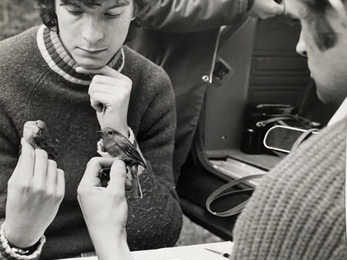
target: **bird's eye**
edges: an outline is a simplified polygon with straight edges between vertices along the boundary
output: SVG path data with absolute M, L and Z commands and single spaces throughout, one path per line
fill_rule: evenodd
M 111 135 L 114 133 L 111 131 L 109 131 L 108 134 Z

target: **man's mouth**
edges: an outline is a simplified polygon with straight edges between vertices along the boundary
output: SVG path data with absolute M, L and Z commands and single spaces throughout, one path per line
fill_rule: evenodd
M 83 48 L 79 47 L 80 50 L 81 48 L 81 50 L 91 54 L 98 54 L 105 51 L 107 49 L 105 48 L 101 48 L 97 49 L 91 48 Z

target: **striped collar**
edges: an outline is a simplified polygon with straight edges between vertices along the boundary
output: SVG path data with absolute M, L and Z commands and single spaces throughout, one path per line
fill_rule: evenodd
M 75 69 L 78 65 L 77 64 L 64 48 L 56 31 L 48 29 L 44 24 L 38 29 L 37 36 L 37 44 L 42 56 L 48 65 L 53 71 L 61 76 L 66 80 L 72 83 L 82 85 L 90 85 L 91 79 L 89 75 L 81 74 L 76 72 Z M 110 61 L 107 65 L 118 70 L 119 72 L 123 69 L 125 61 L 125 57 L 123 47 Z

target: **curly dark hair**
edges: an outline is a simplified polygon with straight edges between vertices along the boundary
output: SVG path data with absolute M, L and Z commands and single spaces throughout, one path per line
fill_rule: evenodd
M 35 0 L 37 7 L 39 11 L 42 22 L 50 29 L 55 28 L 59 30 L 58 26 L 57 17 L 55 10 L 55 0 Z M 158 0 L 134 0 L 134 2 L 136 13 L 136 18 L 131 22 L 128 34 L 126 38 L 125 42 L 131 41 L 135 37 L 136 33 L 136 29 L 142 26 L 142 22 L 141 17 L 148 9 L 150 7 L 155 4 Z M 60 0 L 65 4 L 72 4 L 79 5 L 81 4 L 90 7 L 98 6 L 102 4 L 103 0 Z
M 330 4 L 328 0 L 301 0 L 307 8 L 307 18 L 312 28 L 315 32 L 315 41 L 319 49 L 323 51 L 327 50 L 331 48 L 337 43 L 338 37 L 336 33 L 332 28 L 326 16 L 326 12 L 331 8 Z M 341 0 L 346 4 L 347 0 Z

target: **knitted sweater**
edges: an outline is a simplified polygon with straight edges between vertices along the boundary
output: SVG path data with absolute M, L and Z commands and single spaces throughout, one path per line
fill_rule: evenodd
M 53 138 L 58 140 L 56 147 L 58 154 L 57 165 L 65 171 L 66 187 L 66 194 L 57 216 L 46 232 L 47 242 L 43 248 L 42 257 L 47 258 L 69 257 L 94 250 L 77 200 L 77 188 L 89 159 L 97 155 L 96 144 L 99 139 L 97 132 L 100 128 L 96 116 L 96 112 L 90 105 L 88 90 L 91 79 L 88 75 L 78 74 L 73 68 L 77 66 L 61 45 L 58 35 L 43 26 L 33 28 L 12 38 L 0 42 L 0 205 L 0 218 L 4 218 L 7 182 L 17 162 L 20 143 L 24 123 L 29 120 L 41 119 L 45 122 Z M 172 173 L 172 157 L 174 145 L 175 121 L 175 113 L 174 94 L 168 76 L 162 69 L 128 48 L 124 46 L 124 55 L 116 55 L 109 65 L 118 70 L 122 69 L 122 73 L 130 78 L 133 83 L 128 112 L 128 124 L 132 129 L 148 166 L 140 177 L 144 195 L 142 200 L 134 200 L 128 198 L 129 212 L 127 228 L 128 243 L 132 250 L 156 248 L 174 245 L 179 236 L 182 224 L 180 207 L 174 185 Z M 124 69 L 119 67 L 122 61 L 125 57 Z
M 237 221 L 234 231 L 234 246 L 233 253 L 230 259 L 235 260 L 340 260 L 347 259 L 345 196 L 346 150 L 346 132 L 347 118 L 344 119 L 305 141 L 300 147 L 285 158 L 282 162 L 266 175 L 253 194 L 251 199 Z

